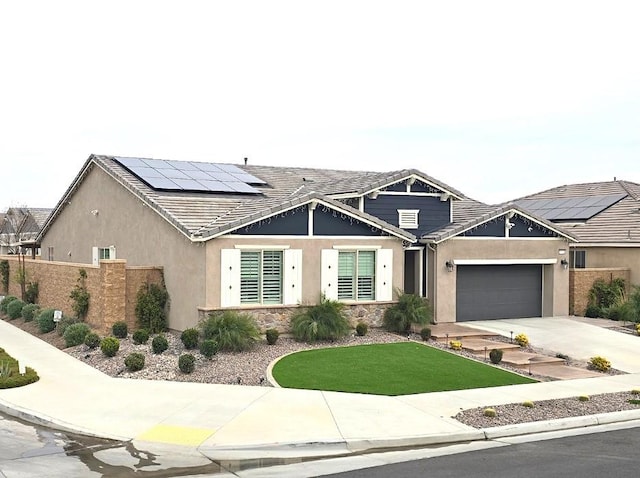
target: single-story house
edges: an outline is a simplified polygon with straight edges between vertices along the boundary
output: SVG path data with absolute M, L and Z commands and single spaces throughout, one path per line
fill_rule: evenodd
M 47 219 L 52 212 L 52 208 L 10 207 L 4 214 L 0 222 L 0 255 L 7 254 L 16 254 L 22 251 L 29 250 L 32 256 L 40 255 L 40 251 L 36 239 Z
M 322 295 L 345 302 L 352 309 L 379 319 L 398 289 L 430 298 L 436 322 L 448 322 L 494 318 L 566 315 L 568 311 L 568 249 L 575 236 L 513 204 L 492 207 L 470 199 L 457 190 L 415 169 L 375 172 L 212 163 L 91 155 L 52 213 L 40 235 L 44 259 L 97 264 L 102 260 L 126 259 L 128 266 L 162 266 L 171 300 L 169 327 L 179 330 L 193 326 L 208 311 L 233 307 L 267 317 L 286 315 L 300 305 L 317 303 Z

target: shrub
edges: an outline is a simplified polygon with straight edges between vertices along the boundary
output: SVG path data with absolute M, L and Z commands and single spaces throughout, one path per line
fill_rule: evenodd
M 524 401 L 522 404 L 523 407 L 530 408 L 534 408 L 534 402 L 530 401 Z
M 165 308 L 169 297 L 165 287 L 154 284 L 145 284 L 138 290 L 135 312 L 139 327 L 149 330 L 150 333 L 158 333 L 163 332 L 166 328 L 166 313 Z
M 496 417 L 497 415 L 497 413 L 495 409 L 491 408 L 486 408 L 485 410 L 484 408 L 483 415 L 486 417 Z
M 291 319 L 291 329 L 295 340 L 309 343 L 313 343 L 317 341 L 328 340 L 333 341 L 341 338 L 347 335 L 351 329 L 343 310 L 345 305 L 337 301 L 331 300 L 321 297 L 320 303 L 316 305 L 307 307 L 296 312 Z
M 55 309 L 45 309 L 41 311 L 36 320 L 38 325 L 39 331 L 42 333 L 47 333 L 53 331 L 57 325 L 54 321 L 54 317 Z
M 462 349 L 462 342 L 458 340 L 453 340 L 449 342 L 449 345 L 451 349 L 458 351 Z
M 640 324 L 636 324 L 635 328 L 637 333 L 638 333 L 639 336 L 640 334 Z
M 589 305 L 586 310 L 585 313 L 585 317 L 594 318 L 598 318 L 603 316 L 602 312 L 600 307 L 596 305 Z
M 579 401 L 584 402 L 591 400 L 589 399 L 591 398 L 587 395 L 580 395 L 578 398 Z
M 23 307 L 22 312 L 22 316 L 25 321 L 25 322 L 29 322 L 33 320 L 39 310 L 39 306 L 36 304 L 27 304 Z
M 2 290 L 7 293 L 8 293 L 10 274 L 10 266 L 8 260 L 0 260 L 0 278 L 2 285 Z
M 97 333 L 89 332 L 85 337 L 84 343 L 88 348 L 93 349 L 97 348 L 100 344 L 101 340 Z
M 595 356 L 590 358 L 588 365 L 588 368 L 599 371 L 604 372 L 608 371 L 611 367 L 610 361 L 605 358 L 601 356 Z
M 22 301 L 18 299 L 10 302 L 7 307 L 7 314 L 10 319 L 19 319 L 22 315 L 22 309 L 26 304 Z
M 195 368 L 195 357 L 191 354 L 181 354 L 178 363 L 180 371 L 186 374 L 189 374 L 193 372 Z
M 522 333 L 515 335 L 514 340 L 515 342 L 522 347 L 525 347 L 529 345 L 529 340 L 527 336 L 523 333 Z
M 633 395 L 640 395 L 640 389 L 636 388 L 635 388 L 630 391 L 630 393 Z
M 122 339 L 126 338 L 128 334 L 128 327 L 126 322 L 122 321 L 116 321 L 112 326 L 112 332 L 115 337 Z
M 428 341 L 431 337 L 431 332 L 432 334 L 431 328 L 427 327 L 421 328 L 420 335 L 423 341 Z
M 29 367 L 25 367 L 25 374 L 21 375 L 18 373 L 13 373 L 8 377 L 0 377 L 0 389 L 6 389 L 19 387 L 27 385 L 35 382 L 39 380 L 39 377 L 35 370 Z M 15 367 L 17 370 L 17 361 Z
M 425 298 L 412 294 L 398 293 L 398 302 L 384 311 L 383 324 L 387 330 L 397 332 L 409 332 L 413 323 L 422 324 L 427 324 L 431 319 L 432 313 L 429 301 Z
M 108 357 L 114 357 L 119 350 L 120 342 L 118 338 L 112 337 L 104 337 L 100 343 L 100 347 L 103 354 Z
M 274 345 L 277 341 L 279 337 L 279 331 L 274 328 L 270 328 L 266 330 L 266 339 L 268 344 L 270 345 Z
M 29 282 L 26 286 L 24 297 L 25 302 L 30 304 L 34 304 L 38 302 L 39 290 L 39 286 L 38 282 Z
M 217 353 L 219 348 L 217 342 L 211 339 L 203 340 L 200 346 L 200 353 L 207 358 L 210 359 Z
M 71 292 L 69 296 L 73 301 L 72 308 L 77 318 L 81 320 L 85 318 L 88 312 L 89 307 L 90 295 L 86 288 L 85 281 L 87 274 L 85 269 L 79 269 L 79 277 L 77 280 L 77 284 Z
M 498 365 L 502 360 L 503 356 L 503 350 L 501 349 L 492 349 L 489 354 L 489 356 L 491 363 Z
M 589 304 L 597 306 L 601 308 L 607 308 L 614 305 L 621 295 L 624 295 L 625 289 L 625 280 L 620 278 L 615 278 L 608 283 L 602 279 L 597 279 L 593 284 L 589 292 Z
M 145 363 L 145 357 L 142 353 L 133 352 L 128 355 L 125 359 L 124 363 L 128 371 L 133 372 L 139 371 L 144 367 Z
M 10 295 L 7 295 L 0 302 L 0 312 L 6 314 L 8 305 L 13 301 L 18 300 L 18 298 L 14 296 Z
M 81 321 L 80 319 L 79 319 L 67 316 L 63 316 L 59 321 L 56 326 L 56 330 L 58 334 L 58 335 L 63 336 L 67 328 L 68 327 L 73 324 L 82 322 Z
M 199 331 L 194 328 L 189 328 L 184 330 L 181 334 L 181 340 L 186 349 L 195 349 L 198 347 L 199 335 Z
M 82 344 L 85 340 L 87 335 L 90 331 L 90 327 L 84 323 L 75 323 L 67 327 L 63 335 L 65 342 L 65 346 L 68 347 L 76 346 Z
M 149 332 L 145 329 L 139 329 L 135 331 L 134 332 L 132 336 L 132 337 L 134 344 L 138 345 L 147 343 L 149 339 Z
M 168 341 L 164 335 L 158 335 L 153 338 L 152 343 L 152 349 L 155 354 L 160 354 L 168 349 L 169 343 L 168 345 Z
M 558 358 L 562 359 L 566 361 L 570 360 L 570 357 L 568 355 L 561 353 L 557 353 L 556 356 L 556 358 Z
M 231 351 L 243 351 L 248 349 L 260 338 L 260 333 L 254 318 L 249 314 L 226 310 L 226 311 L 210 314 L 209 318 L 201 324 L 202 332 L 204 339 L 211 339 L 216 341 L 220 350 Z
M 356 325 L 355 329 L 358 336 L 364 336 L 367 334 L 368 330 L 368 325 L 364 322 L 359 321 Z

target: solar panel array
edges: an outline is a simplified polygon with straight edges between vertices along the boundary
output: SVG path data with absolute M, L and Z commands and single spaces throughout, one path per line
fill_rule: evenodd
M 252 185 L 266 185 L 266 182 L 246 172 L 234 165 L 228 164 L 195 162 L 177 161 L 123 157 L 114 157 L 117 162 L 149 186 L 157 190 L 176 191 L 259 194 L 261 192 Z
M 627 196 L 624 194 L 616 195 L 598 195 L 582 197 L 561 198 L 551 199 L 528 199 L 516 201 L 518 205 L 535 214 L 543 218 L 554 221 L 583 221 L 587 220 L 611 206 Z

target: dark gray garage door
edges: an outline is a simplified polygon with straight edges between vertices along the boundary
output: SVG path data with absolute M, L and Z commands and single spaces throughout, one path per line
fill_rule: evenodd
M 542 304 L 542 265 L 493 265 L 487 266 L 462 265 L 457 267 L 457 307 L 457 321 L 465 321 L 510 318 L 537 317 L 541 316 Z

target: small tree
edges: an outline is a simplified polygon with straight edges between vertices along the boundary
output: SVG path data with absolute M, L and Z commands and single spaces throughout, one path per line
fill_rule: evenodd
M 84 320 L 88 314 L 90 295 L 86 287 L 85 281 L 87 274 L 85 269 L 79 269 L 79 276 L 77 280 L 77 284 L 71 292 L 70 297 L 74 302 L 72 306 L 74 312 L 79 320 Z
M 138 291 L 136 307 L 135 312 L 139 327 L 148 330 L 151 334 L 163 332 L 166 328 L 166 307 L 169 297 L 167 292 L 164 286 L 153 284 L 144 284 Z
M 3 293 L 8 294 L 9 292 L 9 287 L 10 269 L 9 260 L 2 260 L 0 263 L 0 279 L 2 283 Z

